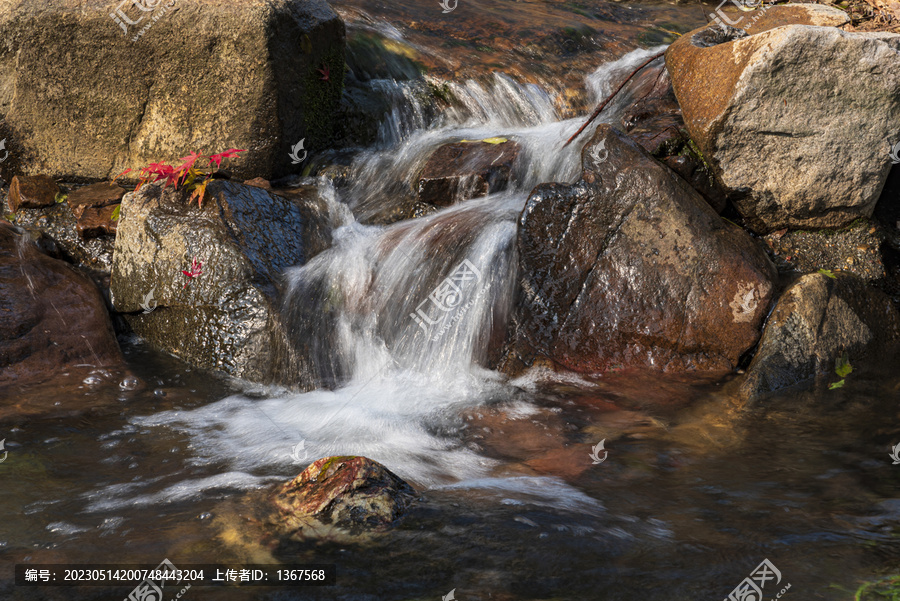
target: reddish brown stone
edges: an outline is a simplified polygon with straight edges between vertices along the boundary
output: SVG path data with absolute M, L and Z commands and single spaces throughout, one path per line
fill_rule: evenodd
M 126 192 L 125 189 L 111 182 L 103 182 L 78 188 L 70 192 L 67 197 L 67 202 L 75 215 L 79 219 L 84 211 L 88 208 L 95 208 L 104 207 L 119 203 Z
M 55 205 L 57 195 L 60 191 L 59 187 L 51 177 L 44 175 L 35 176 L 16 176 L 12 178 L 9 195 L 9 205 L 11 211 L 16 212 L 21 208 L 28 209 L 35 209 Z
M 422 171 L 418 181 L 418 201 L 437 206 L 447 206 L 467 199 L 480 197 L 505 189 L 509 180 L 513 164 L 519 153 L 520 147 L 516 142 L 509 141 L 499 144 L 493 144 L 482 142 L 464 142 L 447 144 L 437 149 L 428 160 Z
M 267 179 L 259 177 L 242 182 L 246 185 L 258 187 L 268 190 L 272 190 L 271 183 Z
M 293 480 L 279 488 L 274 495 L 273 503 L 287 521 L 300 528 L 300 521 L 312 518 L 320 522 L 350 526 L 385 526 L 400 518 L 414 498 L 415 492 L 408 484 L 377 462 L 358 456 L 339 456 L 320 459 L 314 462 Z
M 114 211 L 121 205 L 118 204 L 112 205 L 96 207 L 84 205 L 80 205 L 76 211 L 73 207 L 77 219 L 76 228 L 80 236 L 84 239 L 94 238 L 106 235 L 110 235 L 115 236 L 118 222 L 112 219 Z
M 15 227 L 0 222 L 0 388 L 9 385 L 41 381 L 77 365 L 89 364 L 98 368 L 122 366 L 123 362 L 103 299 L 95 284 L 70 265 L 44 255 L 32 242 L 26 242 Z

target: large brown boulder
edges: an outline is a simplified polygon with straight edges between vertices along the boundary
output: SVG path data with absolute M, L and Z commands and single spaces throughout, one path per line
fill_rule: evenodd
M 603 124 L 583 151 L 584 178 L 574 185 L 542 184 L 532 192 L 520 219 L 518 246 L 521 301 L 517 310 L 513 351 L 526 366 L 542 356 L 571 371 L 594 373 L 620 367 L 645 367 L 667 371 L 699 370 L 720 371 L 733 369 L 741 355 L 754 345 L 773 296 L 775 271 L 764 252 L 746 232 L 720 218 L 695 190 L 632 141 Z
M 750 227 L 761 233 L 780 228 L 841 228 L 859 217 L 870 217 L 890 171 L 889 142 L 896 135 L 900 114 L 900 35 L 883 33 L 849 33 L 831 26 L 847 22 L 844 12 L 826 7 L 768 7 L 757 23 L 748 15 L 738 26 L 747 26 L 747 31 L 708 26 L 680 37 L 666 52 L 666 62 L 687 129 Z
M 0 388 L 44 380 L 76 366 L 89 365 L 94 368 L 120 367 L 123 362 L 104 302 L 96 285 L 71 265 L 43 254 L 20 229 L 0 221 Z
M 8 0 L 0 4 L 0 112 L 4 117 L 0 137 L 8 139 L 9 159 L 0 166 L 3 175 L 45 173 L 63 180 L 111 178 L 127 168 L 137 169 L 159 160 L 174 161 L 192 151 L 220 152 L 230 148 L 249 149 L 228 164 L 233 175 L 268 176 L 296 169 L 289 156 L 292 146 L 305 139 L 307 148 L 322 149 L 334 133 L 333 114 L 340 102 L 344 68 L 344 24 L 325 0 L 190 0 L 134 0 Z
M 814 380 L 815 376 L 833 371 L 837 358 L 846 352 L 850 362 L 857 369 L 862 365 L 892 361 L 900 348 L 900 315 L 887 296 L 858 277 L 847 273 L 826 274 L 814 273 L 804 276 L 788 288 L 778 301 L 768 321 L 757 351 L 745 377 L 735 385 L 743 398 L 751 398 Z

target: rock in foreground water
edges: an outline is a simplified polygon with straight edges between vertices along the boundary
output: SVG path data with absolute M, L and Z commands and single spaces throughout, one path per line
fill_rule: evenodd
M 330 243 L 321 232 L 329 233 L 327 207 L 314 188 L 306 190 L 306 199 L 289 200 L 260 188 L 216 180 L 210 183 L 203 207 L 187 203 L 188 193 L 151 184 L 123 198 L 111 274 L 111 298 L 116 310 L 123 313 L 133 330 L 156 346 L 201 367 L 218 370 L 249 380 L 303 386 L 306 372 L 290 351 L 280 313 L 280 297 L 285 269 L 302 264 Z
M 381 528 L 389 526 L 403 515 L 417 495 L 412 487 L 378 462 L 359 456 L 337 456 L 317 460 L 304 470 L 300 475 L 277 490 L 273 498 L 273 503 L 279 512 L 282 526 L 288 530 L 302 536 L 304 529 L 314 528 L 318 525 L 331 525 L 346 528 Z
M 78 365 L 89 365 L 96 368 L 121 366 L 123 362 L 104 302 L 95 284 L 69 264 L 43 254 L 21 229 L 0 221 L 0 387 L 40 381 Z
M 833 371 L 837 357 L 846 352 L 851 364 L 857 368 L 868 363 L 892 359 L 900 346 L 900 315 L 887 296 L 857 276 L 845 273 L 835 273 L 833 278 L 818 272 L 802 277 L 784 292 L 770 316 L 757 351 L 746 376 L 739 384 L 739 393 L 747 399 L 810 381 L 818 375 Z
M 584 178 L 574 185 L 542 184 L 533 191 L 520 218 L 518 245 L 522 299 L 517 310 L 514 352 L 526 366 L 542 356 L 569 370 L 594 374 L 619 367 L 645 367 L 666 371 L 725 371 L 734 368 L 740 356 L 755 344 L 773 296 L 775 269 L 755 241 L 743 230 L 721 219 L 700 195 L 685 182 L 632 141 L 603 124 L 583 151 Z
M 833 27 L 813 26 L 847 21 L 844 12 L 824 7 L 805 9 L 775 7 L 766 9 L 763 22 L 771 26 L 784 23 L 780 15 L 808 23 L 765 29 L 760 25 L 750 29 L 752 35 L 723 36 L 717 27 L 700 29 L 680 37 L 666 52 L 666 61 L 687 128 L 750 227 L 762 233 L 781 228 L 835 228 L 845 226 L 858 217 L 870 217 L 890 171 L 889 142 L 896 138 L 900 115 L 900 35 L 884 33 L 850 33 Z

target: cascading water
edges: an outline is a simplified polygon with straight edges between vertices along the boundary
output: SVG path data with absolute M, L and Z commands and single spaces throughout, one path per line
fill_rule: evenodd
M 504 75 L 496 75 L 488 90 L 474 81 L 452 86 L 458 107 L 443 116 L 441 126 L 413 131 L 390 148 L 363 153 L 352 167 L 351 186 L 338 192 L 325 183 L 323 193 L 335 207 L 351 206 L 333 237 L 333 246 L 301 267 L 289 270 L 284 309 L 292 338 L 307 358 L 323 389 L 256 400 L 235 396 L 193 411 L 172 411 L 137 420 L 140 426 L 165 425 L 187 430 L 195 440 L 199 461 L 227 461 L 234 474 L 232 486 L 248 486 L 247 473 L 263 479 L 297 470 L 291 463 L 292 448 L 301 440 L 308 461 L 331 454 L 360 454 L 382 462 L 416 484 L 427 486 L 489 476 L 496 463 L 463 446 L 460 433 L 466 426 L 460 410 L 492 402 L 507 402 L 525 414 L 529 411 L 501 376 L 483 367 L 502 342 L 515 291 L 515 244 L 517 219 L 532 187 L 544 181 L 574 182 L 580 174 L 580 143 L 561 148 L 580 120 L 559 121 L 548 94 L 534 86 L 520 86 Z M 444 143 L 499 136 L 516 141 L 522 148 L 507 191 L 453 205 L 427 217 L 381 226 L 361 224 L 357 217 L 411 192 L 416 175 L 431 152 Z M 593 82 L 620 76 L 623 66 L 640 64 L 648 53 L 640 50 L 589 76 Z M 415 109 L 398 107 L 393 116 L 415 114 Z M 222 484 L 201 482 L 197 486 Z

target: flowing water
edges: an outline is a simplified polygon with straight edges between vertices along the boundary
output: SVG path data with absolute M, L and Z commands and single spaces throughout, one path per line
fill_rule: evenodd
M 252 520 L 254 492 L 287 480 L 320 456 L 358 454 L 377 460 L 411 483 L 422 496 L 395 530 L 355 540 L 310 540 L 268 550 L 284 563 L 334 563 L 338 570 L 338 585 L 320 589 L 195 588 L 184 599 L 438 599 L 453 590 L 457 599 L 687 600 L 724 598 L 767 557 L 783 575 L 778 587 L 765 588 L 768 599 L 790 582 L 789 599 L 850 599 L 862 582 L 897 572 L 900 468 L 890 465 L 889 446 L 900 441 L 900 382 L 893 373 L 860 378 L 843 389 L 786 394 L 749 413 L 735 414 L 719 394 L 720 382 L 626 373 L 591 381 L 534 370 L 512 381 L 486 368 L 504 335 L 515 292 L 515 239 L 517 218 L 533 186 L 544 181 L 573 182 L 580 174 L 580 143 L 561 149 L 581 120 L 563 119 L 548 89 L 499 74 L 451 85 L 455 106 L 431 120 L 403 82 L 377 82 L 395 102 L 375 147 L 357 156 L 348 187 L 336 190 L 323 181 L 321 190 L 342 222 L 331 248 L 289 272 L 284 309 L 294 339 L 304 344 L 321 387 L 303 394 L 216 378 L 130 340 L 124 349 L 138 382 L 108 383 L 119 374 L 70 374 L 31 391 L 23 404 L 41 415 L 2 422 L 9 456 L 1 465 L 0 595 L 4 599 L 122 599 L 130 591 L 100 587 L 17 589 L 10 580 L 13 563 L 158 563 L 167 557 L 176 564 L 247 562 L 265 535 Z M 522 145 L 508 191 L 450 206 L 424 218 L 371 226 L 370 217 L 410 193 L 415 175 L 430 152 L 446 142 L 502 136 Z M 655 49 L 644 49 L 603 65 L 584 79 L 583 92 L 594 101 Z M 602 118 L 614 122 L 626 99 L 621 99 Z

